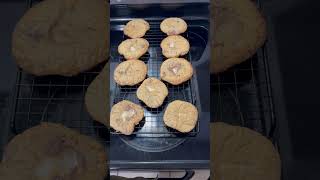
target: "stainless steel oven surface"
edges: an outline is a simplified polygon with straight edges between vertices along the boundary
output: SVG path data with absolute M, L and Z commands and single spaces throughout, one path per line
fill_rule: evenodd
M 195 71 L 192 79 L 178 86 L 173 86 L 166 83 L 170 93 L 161 107 L 154 109 L 148 108 L 137 99 L 136 94 L 137 87 L 119 87 L 114 81 L 112 77 L 110 80 L 110 87 L 111 97 L 110 106 L 124 99 L 130 100 L 143 106 L 145 111 L 145 117 L 143 121 L 137 125 L 132 136 L 125 136 L 118 133 L 111 129 L 110 142 L 110 169 L 178 169 L 209 168 L 209 161 L 210 157 L 209 150 L 209 141 L 210 103 L 207 97 L 210 95 L 209 84 L 209 70 L 208 66 L 209 62 L 208 48 L 209 28 L 209 3 L 203 3 L 199 2 L 193 4 L 183 3 L 179 4 L 173 3 L 126 4 L 120 3 L 111 4 L 111 29 L 110 33 L 111 41 L 110 78 L 116 65 L 123 61 L 123 57 L 120 56 L 117 51 L 118 45 L 126 38 L 123 33 L 123 27 L 129 21 L 135 18 L 144 18 L 150 25 L 150 29 L 144 37 L 149 42 L 150 46 L 148 52 L 140 59 L 148 65 L 148 76 L 159 78 L 160 67 L 162 62 L 166 59 L 162 54 L 160 43 L 167 36 L 160 29 L 160 23 L 167 17 L 180 17 L 186 21 L 188 25 L 188 30 L 183 35 L 190 43 L 190 52 L 184 57 L 192 64 Z M 195 129 L 188 133 L 181 133 L 165 126 L 163 122 L 163 115 L 166 105 L 176 99 L 184 100 L 195 105 L 199 112 L 199 119 Z

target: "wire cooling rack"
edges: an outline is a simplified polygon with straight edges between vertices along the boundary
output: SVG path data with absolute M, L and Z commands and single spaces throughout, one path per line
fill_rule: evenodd
M 264 47 L 259 50 L 257 54 L 245 62 L 230 69 L 228 71 L 211 77 L 212 99 L 212 117 L 217 121 L 227 122 L 235 125 L 239 125 L 253 129 L 259 132 L 275 142 L 276 142 L 275 134 L 276 124 L 275 120 L 274 109 L 271 92 L 271 86 L 268 67 L 268 58 Z
M 274 144 L 277 145 L 276 130 L 276 120 L 272 96 L 269 71 L 268 56 L 266 50 L 267 42 L 264 46 L 258 50 L 256 54 L 245 62 L 235 66 L 227 71 L 226 72 L 211 76 L 211 102 L 212 116 L 215 121 L 227 122 L 232 124 L 250 128 L 259 132 L 273 141 Z M 254 0 L 260 8 L 262 3 L 258 0 Z
M 141 83 L 138 85 L 130 87 L 128 86 L 121 86 L 115 85 L 115 96 L 113 102 L 115 104 L 123 100 L 128 100 L 142 106 L 145 112 L 144 115 L 145 116 L 141 123 L 136 126 L 133 134 L 138 136 L 141 135 L 155 135 L 151 137 L 174 137 L 178 135 L 189 136 L 195 136 L 199 131 L 199 120 L 196 126 L 191 132 L 187 133 L 181 133 L 174 129 L 168 127 L 164 124 L 163 120 L 163 116 L 166 106 L 171 102 L 175 100 L 181 100 L 189 102 L 196 105 L 196 97 L 195 93 L 196 89 L 193 82 L 196 75 L 194 75 L 192 79 L 180 85 L 175 86 L 168 83 L 164 82 L 168 89 L 169 93 L 162 106 L 158 108 L 151 108 L 147 107 L 144 103 L 137 98 L 136 92 Z M 139 59 L 147 63 L 148 70 L 147 77 L 154 77 L 160 79 L 160 68 L 162 63 L 166 58 L 162 55 L 162 51 L 160 47 L 160 44 L 163 39 L 167 37 L 167 35 L 160 31 L 160 25 L 161 21 L 149 21 L 150 29 L 143 38 L 147 39 L 150 45 L 148 52 L 143 56 Z M 192 63 L 192 57 L 190 52 L 187 55 L 183 57 Z M 118 54 L 118 64 L 126 60 Z M 189 39 L 189 33 L 187 32 L 182 35 L 187 39 Z M 115 134 L 119 134 L 121 133 L 111 130 L 111 133 Z M 123 40 L 127 39 L 127 37 L 123 35 Z
M 50 122 L 63 124 L 67 127 L 75 129 L 82 133 L 96 138 L 104 142 L 109 142 L 109 130 L 103 125 L 93 120 L 87 112 L 84 102 L 84 98 L 87 88 L 97 75 L 99 74 L 103 67 L 102 64 L 90 71 L 84 72 L 74 77 L 52 76 L 36 76 L 26 73 L 20 69 L 18 70 L 14 92 L 12 97 L 11 114 L 11 128 L 14 133 L 18 134 L 29 128 L 37 125 L 43 122 Z M 40 1 L 27 0 L 28 8 Z
M 14 132 L 18 134 L 31 127 L 37 125 L 42 122 L 53 122 L 62 124 L 70 128 L 74 128 L 85 134 L 99 138 L 104 141 L 108 141 L 108 129 L 101 124 L 92 120 L 88 113 L 84 104 L 84 97 L 87 88 L 103 67 L 97 67 L 96 71 L 86 72 L 74 77 L 51 76 L 39 77 L 28 74 L 20 70 L 18 71 L 14 98 L 13 102 L 14 102 L 11 114 L 12 114 L 12 121 L 11 126 Z

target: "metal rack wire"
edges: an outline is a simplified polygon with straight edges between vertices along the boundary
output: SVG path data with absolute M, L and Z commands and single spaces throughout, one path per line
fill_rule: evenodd
M 75 129 L 82 133 L 96 138 L 104 142 L 109 142 L 109 130 L 103 125 L 92 120 L 88 113 L 84 104 L 84 96 L 87 88 L 97 75 L 102 70 L 103 66 L 102 64 L 90 71 L 84 72 L 74 77 L 52 76 L 44 76 L 40 77 L 29 74 L 20 69 L 18 70 L 14 92 L 12 97 L 11 120 L 11 128 L 14 133 L 18 134 L 29 128 L 30 128 L 42 122 L 51 122 L 63 124 L 67 127 Z M 27 0 L 28 8 L 39 1 Z
M 108 141 L 108 129 L 103 125 L 93 121 L 87 112 L 84 103 L 84 96 L 87 88 L 103 67 L 98 67 L 96 71 L 86 72 L 74 77 L 49 76 L 43 77 L 39 77 L 28 74 L 20 70 L 18 71 L 14 99 L 14 104 L 12 110 L 12 121 L 11 126 L 14 132 L 18 134 L 19 133 L 42 122 L 51 122 L 60 123 L 70 128 L 74 128 L 78 130 L 82 133 L 102 139 L 104 141 Z
M 199 131 L 199 121 L 195 127 L 190 133 L 183 134 L 178 131 L 168 127 L 164 124 L 163 120 L 163 116 L 166 106 L 171 102 L 175 100 L 181 100 L 189 102 L 195 105 L 196 103 L 195 88 L 193 83 L 193 79 L 196 75 L 192 79 L 180 85 L 176 86 L 170 84 L 164 81 L 168 89 L 169 93 L 162 106 L 158 108 L 151 108 L 147 107 L 144 103 L 137 98 L 136 93 L 137 89 L 140 84 L 132 87 L 125 86 L 125 87 L 116 85 L 115 90 L 115 97 L 113 103 L 113 105 L 123 100 L 129 100 L 137 104 L 139 104 L 144 108 L 145 112 L 145 117 L 143 121 L 136 126 L 133 134 L 136 135 L 148 134 L 150 135 L 154 134 L 153 138 L 154 137 L 172 137 L 176 135 L 195 136 Z M 160 21 L 150 21 L 150 30 L 146 34 L 144 38 L 147 39 L 150 45 L 148 52 L 143 56 L 139 59 L 146 63 L 148 68 L 148 77 L 155 77 L 160 79 L 160 68 L 162 63 L 166 58 L 162 55 L 162 51 L 160 47 L 161 42 L 167 35 L 160 31 Z M 190 52 L 184 58 L 188 60 L 192 63 L 192 57 Z M 118 62 L 120 63 L 124 61 L 123 57 L 118 54 Z M 189 34 L 187 31 L 183 36 L 189 40 Z M 120 134 L 112 129 L 110 133 L 116 134 Z M 123 40 L 127 39 L 123 35 Z
M 266 51 L 267 41 L 264 46 L 258 50 L 256 54 L 245 62 L 238 65 L 228 70 L 228 71 L 211 77 L 212 99 L 212 116 L 215 121 L 221 121 L 250 128 L 259 132 L 273 141 L 274 144 L 277 145 L 276 130 L 276 121 L 273 102 L 272 98 L 271 85 L 269 73 L 268 57 Z M 254 0 L 260 8 L 262 3 L 258 0 Z
M 230 69 L 226 72 L 217 75 L 213 75 L 211 79 L 211 86 L 213 94 L 212 96 L 213 102 L 212 109 L 213 107 L 213 118 L 217 121 L 221 121 L 250 128 L 259 132 L 275 142 L 275 129 L 276 125 L 275 121 L 274 110 L 271 92 L 271 86 L 268 67 L 268 58 L 264 47 L 259 50 L 257 54 L 245 62 Z

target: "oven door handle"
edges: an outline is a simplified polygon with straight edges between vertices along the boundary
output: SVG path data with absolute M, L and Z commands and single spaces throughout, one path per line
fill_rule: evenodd
M 195 172 L 191 170 L 187 170 L 185 176 L 180 179 L 183 180 L 189 180 L 194 176 Z
M 194 176 L 195 172 L 192 170 L 187 170 L 185 175 L 183 177 L 179 178 L 172 178 L 170 179 L 179 180 L 189 180 Z M 166 180 L 169 178 L 157 178 L 154 180 Z

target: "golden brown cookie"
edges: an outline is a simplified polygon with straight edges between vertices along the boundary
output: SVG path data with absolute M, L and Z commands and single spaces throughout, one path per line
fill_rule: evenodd
M 173 18 L 168 18 L 162 21 L 160 25 L 160 30 L 168 35 L 178 35 L 184 33 L 187 29 L 187 24 L 184 20 L 180 18 L 172 17 Z
M 217 73 L 222 72 L 235 65 L 245 61 L 246 60 L 256 53 L 257 49 L 262 46 L 266 39 L 266 22 L 252 0 L 215 0 L 212 5 L 213 6 L 212 15 L 213 23 L 211 28 L 213 33 L 213 39 L 211 39 L 211 47 L 213 47 L 211 55 L 211 63 L 210 68 L 212 73 Z
M 2 163 L 6 164 L 6 169 L 17 168 L 22 171 L 18 171 L 26 176 L 22 179 L 45 180 L 59 179 L 82 180 L 102 180 L 107 174 L 107 161 L 106 152 L 103 146 L 95 140 L 89 137 L 82 135 L 75 131 L 58 124 L 50 123 L 44 123 L 29 129 L 13 138 L 6 147 Z
M 127 60 L 138 59 L 148 51 L 149 45 L 148 41 L 142 38 L 136 38 L 134 39 L 128 39 L 124 41 L 118 46 L 118 50 L 119 54 L 123 55 Z
M 0 179 L 3 180 L 18 180 L 27 179 L 27 177 L 32 177 L 32 168 L 27 167 L 24 165 L 20 164 L 16 162 L 8 162 L 6 163 L 0 163 Z
M 73 76 L 89 69 L 106 60 L 109 55 L 109 4 L 104 0 L 50 0 L 46 0 L 38 3 L 29 10 L 24 15 L 17 24 L 13 33 L 12 46 L 12 52 L 17 65 L 29 73 L 36 75 L 54 75 Z
M 150 28 L 149 23 L 143 19 L 136 19 L 129 21 L 124 28 L 124 34 L 131 38 L 139 38 L 143 37 Z
M 103 124 L 107 127 L 109 127 L 109 74 L 109 62 L 108 62 L 100 73 L 93 81 L 89 86 L 87 89 L 85 96 L 85 103 L 87 110 L 94 120 L 95 120 Z
M 143 82 L 140 86 L 137 91 L 137 95 L 138 99 L 139 99 L 145 103 L 148 107 L 152 108 L 156 108 L 160 107 L 163 103 L 168 94 L 168 90 L 165 84 L 161 81 L 155 78 L 151 77 L 147 79 L 143 81 Z
M 185 55 L 189 52 L 190 46 L 189 42 L 182 36 L 178 35 L 172 35 L 174 36 L 169 36 L 164 39 L 161 43 L 162 53 L 165 57 L 170 58 L 177 57 Z
M 133 132 L 136 124 L 137 125 L 143 119 L 144 115 L 144 111 L 142 107 L 136 104 L 126 100 L 123 100 L 112 107 L 110 115 L 110 126 L 115 130 L 121 132 L 121 133 L 127 135 L 131 135 Z
M 189 80 L 192 77 L 193 73 L 193 68 L 190 62 L 183 58 L 170 58 L 163 62 L 160 69 L 160 73 L 161 79 L 170 83 L 174 85 L 178 85 Z
M 214 179 L 235 180 L 233 179 L 242 180 L 281 180 L 281 164 L 279 155 L 270 140 L 269 140 L 260 134 L 247 128 L 233 126 L 223 123 L 211 123 L 211 165 L 212 165 L 214 161 L 214 166 L 211 166 L 211 175 Z
M 122 86 L 126 86 L 124 85 L 131 86 L 136 85 L 144 80 L 147 74 L 147 66 L 143 61 L 139 60 L 129 60 L 121 63 L 117 66 L 114 72 L 114 79 L 116 83 Z
M 168 105 L 165 111 L 163 119 L 164 119 L 164 122 L 167 126 L 177 130 L 180 132 L 185 133 L 189 132 L 194 129 L 198 120 L 198 111 L 196 107 L 192 104 L 188 102 L 177 100 L 175 100 Z

